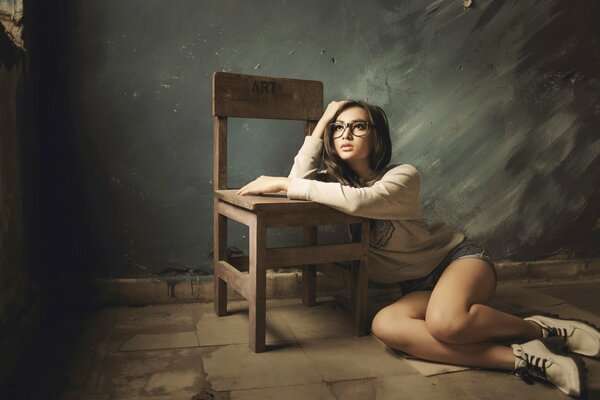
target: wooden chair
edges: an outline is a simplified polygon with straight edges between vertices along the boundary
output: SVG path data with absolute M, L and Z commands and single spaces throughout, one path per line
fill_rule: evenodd
M 304 305 L 314 305 L 316 301 L 316 264 L 352 261 L 351 296 L 354 307 L 354 318 L 357 335 L 367 334 L 367 261 L 369 226 L 367 219 L 351 216 L 315 202 L 290 200 L 283 196 L 239 196 L 235 194 L 236 190 L 227 190 L 227 117 L 305 120 L 305 134 L 311 134 L 323 112 L 323 87 L 321 82 L 216 72 L 213 77 L 214 165 L 214 310 L 219 317 L 227 314 L 227 284 L 249 301 L 249 343 L 254 352 L 265 352 L 266 308 L 266 269 L 288 266 L 303 267 L 302 288 Z M 317 245 L 317 226 L 329 224 L 360 224 L 360 237 L 357 242 L 331 245 Z M 249 256 L 241 260 L 227 259 L 227 221 L 228 217 L 249 227 Z M 267 227 L 303 226 L 303 246 L 267 249 Z

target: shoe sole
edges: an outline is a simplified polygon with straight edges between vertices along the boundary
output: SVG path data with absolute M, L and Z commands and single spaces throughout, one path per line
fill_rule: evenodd
M 572 354 L 568 355 L 575 363 L 578 371 L 580 388 L 580 393 L 577 398 L 586 399 L 587 397 L 587 387 L 586 382 L 587 368 L 585 365 L 584 361 L 581 356 L 576 355 Z
M 580 394 L 576 397 L 585 399 L 587 395 L 586 377 L 587 373 L 587 368 L 582 357 L 570 353 L 565 341 L 559 338 L 553 337 L 554 338 L 539 339 L 542 343 L 550 352 L 567 357 L 574 361 L 578 372 L 579 385 L 580 389 Z M 558 387 L 565 394 L 570 395 L 559 387 Z
M 595 330 L 595 332 L 586 332 L 592 334 L 592 336 L 597 335 L 595 336 L 600 336 L 600 328 L 593 323 L 589 321 L 583 319 L 562 317 L 556 314 L 545 312 L 539 312 L 531 317 L 537 316 L 548 317 L 564 321 L 576 321 L 587 325 L 592 328 L 590 330 Z M 600 357 L 600 353 L 590 354 L 579 352 L 573 352 L 581 355 L 595 358 Z

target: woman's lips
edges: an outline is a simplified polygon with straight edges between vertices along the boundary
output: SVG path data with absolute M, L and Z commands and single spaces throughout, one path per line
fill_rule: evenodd
M 344 150 L 350 150 L 354 147 L 353 146 L 349 144 L 345 144 L 341 146 L 341 149 Z

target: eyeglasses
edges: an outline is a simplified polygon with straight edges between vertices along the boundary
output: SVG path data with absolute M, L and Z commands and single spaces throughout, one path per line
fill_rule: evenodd
M 350 133 L 354 136 L 360 137 L 365 136 L 368 132 L 369 127 L 373 127 L 373 124 L 367 121 L 352 121 L 354 122 L 342 123 L 338 122 L 329 124 L 329 130 L 333 139 L 338 138 L 342 136 L 346 128 L 350 127 Z

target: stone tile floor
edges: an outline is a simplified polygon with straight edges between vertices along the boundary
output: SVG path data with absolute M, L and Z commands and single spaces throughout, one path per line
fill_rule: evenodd
M 567 397 L 551 386 L 540 383 L 528 385 L 511 373 L 460 368 L 407 359 L 386 348 L 372 336 L 354 337 L 348 313 L 335 298 L 321 298 L 315 307 L 304 307 L 299 300 L 268 300 L 268 352 L 253 354 L 247 346 L 248 319 L 244 302 L 230 302 L 230 315 L 219 318 L 214 315 L 211 304 L 182 304 L 103 309 L 84 313 L 56 326 L 48 326 L 42 339 L 32 347 L 31 359 L 8 393 L 0 393 L 2 399 L 183 399 L 187 400 L 256 399 L 314 400 L 425 399 L 563 399 Z M 493 306 L 522 316 L 538 310 L 587 319 L 600 326 L 600 281 L 531 286 L 500 285 Z M 600 360 L 586 359 L 591 400 L 600 397 Z M 391 299 L 379 298 L 379 306 Z

